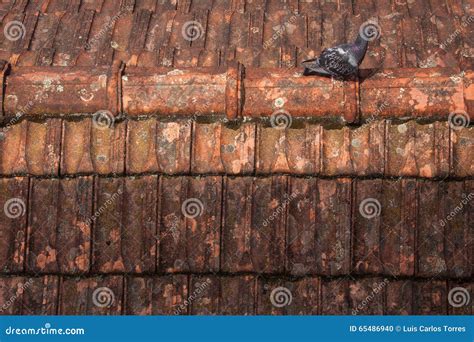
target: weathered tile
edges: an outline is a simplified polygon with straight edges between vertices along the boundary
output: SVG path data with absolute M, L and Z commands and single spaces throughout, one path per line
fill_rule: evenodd
M 187 314 L 187 310 L 179 309 L 184 303 L 188 296 L 188 276 L 184 275 L 167 275 L 169 276 L 149 277 L 131 277 L 127 278 L 126 295 L 127 301 L 125 311 L 126 315 L 162 315 Z
M 128 120 L 126 171 L 128 173 L 161 172 L 169 174 L 184 173 L 189 171 L 190 165 L 191 121 L 164 122 L 152 118 L 145 120 Z
M 250 173 L 254 170 L 255 148 L 255 124 L 251 123 L 244 123 L 237 127 L 227 126 L 218 122 L 217 123 L 207 124 L 196 123 L 194 127 L 193 142 L 193 150 L 192 171 L 196 173 L 214 173 L 241 174 Z
M 193 315 L 251 315 L 255 314 L 255 303 L 256 297 L 255 288 L 255 278 L 252 276 L 224 276 L 220 277 L 212 276 L 191 276 L 191 282 L 188 300 L 189 304 L 189 313 Z M 187 308 L 182 308 L 183 311 Z
M 365 278 L 363 279 L 355 280 L 351 282 L 349 287 L 351 308 L 352 309 L 351 313 L 354 315 L 382 315 L 383 313 L 384 293 L 389 280 L 381 278 Z
M 426 281 L 416 281 L 413 285 L 413 314 L 418 315 L 447 315 L 447 286 L 446 281 L 428 280 Z
M 41 176 L 46 175 L 53 176 L 58 174 L 59 163 L 61 119 L 47 119 L 43 122 L 37 122 L 24 120 L 17 123 L 17 120 L 11 118 L 12 125 L 4 128 L 0 135 L 0 167 L 0 172 L 5 175 L 30 173 L 29 174 Z
M 122 276 L 108 276 L 104 277 L 82 278 L 62 278 L 60 288 L 59 315 L 117 315 L 121 314 L 123 305 L 122 301 L 123 295 L 123 280 Z
M 351 253 L 350 249 L 351 243 L 351 224 L 350 220 L 351 206 L 351 181 L 347 179 L 330 180 L 320 179 L 317 184 L 318 198 L 316 216 L 316 243 L 317 269 L 319 274 L 330 275 L 344 275 L 349 273 L 351 265 Z
M 447 271 L 447 275 L 453 278 L 471 277 L 473 268 L 472 261 L 474 234 L 474 228 L 471 221 L 469 221 L 469 203 L 474 200 L 474 193 L 465 185 L 466 183 L 459 181 L 451 181 L 445 183 L 446 187 L 443 187 L 441 210 L 442 217 L 438 224 L 440 227 L 444 227 L 444 254 L 446 262 Z
M 61 179 L 59 187 L 59 200 L 57 213 L 58 219 L 58 227 L 56 233 L 57 255 L 59 270 L 63 273 L 80 273 L 89 271 L 90 263 L 91 239 L 91 221 L 93 197 L 93 182 L 92 177 L 77 177 L 79 178 Z M 49 214 L 54 216 L 54 213 Z
M 96 125 L 93 120 L 84 119 L 77 121 L 63 121 L 63 132 L 61 170 L 62 175 L 72 174 L 93 173 L 104 174 L 123 173 L 124 169 L 125 127 L 125 122 L 115 123 L 110 127 L 103 127 L 97 124 Z
M 271 173 L 286 172 L 294 174 L 315 174 L 319 173 L 321 165 L 321 126 L 317 125 L 307 125 L 302 128 L 296 128 L 280 129 L 272 127 L 265 127 L 262 125 L 258 125 L 258 136 L 257 173 Z
M 409 280 L 391 280 L 387 285 L 385 291 L 385 310 L 384 314 L 389 315 L 406 315 L 413 314 L 412 297 L 413 299 L 413 281 Z
M 165 177 L 161 178 L 160 194 L 159 243 L 160 249 L 159 270 L 174 271 L 210 272 L 219 270 L 220 245 L 221 206 L 222 178 L 214 176 L 200 178 L 183 177 L 171 178 Z
M 440 223 L 443 218 L 440 209 L 440 203 L 443 203 L 442 196 L 442 191 L 443 183 L 427 181 L 418 181 L 418 207 L 423 210 L 418 210 L 417 238 L 416 242 L 417 274 L 421 276 L 433 277 L 446 275 L 447 269 L 445 254 L 445 243 L 444 241 L 445 227 Z
M 410 276 L 414 275 L 415 269 L 415 239 L 417 227 L 418 208 L 417 193 L 417 183 L 415 179 L 396 179 L 394 180 L 383 180 L 382 185 L 383 198 L 381 200 L 382 212 L 380 232 L 380 253 L 385 275 L 396 276 Z
M 0 213 L 0 271 L 3 273 L 23 271 L 24 265 L 24 258 L 26 242 L 26 231 L 28 203 L 28 177 L 20 178 L 0 178 L 0 207 L 2 210 Z
M 57 240 L 57 231 L 59 223 L 57 212 L 60 205 L 59 191 L 60 183 L 59 179 L 32 179 L 30 186 L 28 224 L 27 259 L 27 265 L 28 269 L 35 272 L 54 273 L 59 271 L 58 253 L 62 246 L 59 246 Z
M 349 282 L 349 278 L 339 278 L 332 280 L 322 280 L 321 287 L 321 314 L 326 315 L 347 315 L 351 313 L 349 300 L 350 296 Z
M 453 146 L 452 157 L 452 162 L 453 174 L 458 177 L 468 177 L 474 175 L 474 155 L 472 152 L 474 144 L 474 127 L 469 127 L 458 129 L 453 129 L 451 137 Z
M 13 277 L 0 277 L 0 315 L 20 315 L 22 311 L 21 303 L 24 292 L 33 284 L 33 280 L 30 278 L 19 276 L 15 276 Z
M 269 279 L 267 280 L 262 278 L 258 279 L 258 293 L 257 314 L 262 315 L 318 315 L 320 308 L 320 279 L 316 277 L 312 278 L 306 278 L 299 280 L 292 281 L 281 279 Z
M 317 192 L 317 180 L 313 178 L 309 179 L 305 178 L 290 178 L 289 191 L 291 200 L 288 204 L 287 233 L 287 271 L 294 275 L 303 275 L 316 273 L 317 269 L 316 240 L 316 208 L 318 199 Z
M 41 277 L 33 277 L 31 278 L 25 277 L 26 281 L 23 286 L 24 290 L 21 299 L 22 315 L 56 315 L 58 308 L 59 286 L 59 277 L 54 275 L 48 275 Z
M 223 233 L 224 249 L 222 269 L 232 271 L 254 271 L 263 273 L 283 271 L 285 266 L 285 219 L 289 196 L 287 186 L 287 178 L 283 176 L 275 176 L 266 178 L 226 179 L 225 215 Z
M 381 259 L 380 242 L 383 237 L 381 235 L 382 213 L 385 209 L 382 205 L 383 200 L 382 185 L 382 180 L 378 179 L 376 180 L 361 180 L 355 182 L 354 213 L 355 211 L 354 219 L 353 244 L 353 268 L 356 273 L 361 274 L 380 274 L 383 269 L 383 265 Z
M 322 169 L 324 175 L 332 176 L 335 175 L 348 175 L 353 173 L 353 167 L 350 153 L 351 139 L 351 130 L 347 127 L 336 129 L 325 129 L 322 134 L 323 148 Z
M 93 232 L 93 269 L 102 272 L 128 272 L 137 273 L 155 271 L 156 249 L 156 226 L 157 176 L 146 176 L 137 178 L 97 178 L 95 185 L 96 192 Z
M 28 270 L 39 273 L 60 272 L 65 274 L 87 272 L 90 264 L 90 232 L 92 208 L 92 177 L 81 177 L 72 179 L 33 179 L 30 192 L 30 205 L 28 235 Z

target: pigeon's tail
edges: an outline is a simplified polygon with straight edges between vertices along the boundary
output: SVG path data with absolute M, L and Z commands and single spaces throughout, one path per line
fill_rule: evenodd
M 303 74 L 304 76 L 317 75 L 328 75 L 328 72 L 323 69 L 320 67 L 305 67 Z

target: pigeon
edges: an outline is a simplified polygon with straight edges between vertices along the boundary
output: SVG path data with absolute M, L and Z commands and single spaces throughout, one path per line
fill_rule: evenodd
M 361 26 L 358 36 L 354 43 L 347 43 L 338 45 L 330 48 L 324 49 L 319 57 L 303 61 L 302 63 L 305 68 L 303 74 L 305 76 L 314 75 L 327 76 L 337 78 L 347 79 L 358 74 L 358 68 L 363 60 L 367 50 L 368 42 L 373 40 L 379 36 L 379 29 L 377 24 L 370 23 L 365 25 Z

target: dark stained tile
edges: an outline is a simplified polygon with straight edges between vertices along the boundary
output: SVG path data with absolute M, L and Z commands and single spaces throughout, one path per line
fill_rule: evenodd
M 225 276 L 220 277 L 212 276 L 208 277 L 204 276 L 191 276 L 190 288 L 188 300 L 190 308 L 189 309 L 190 314 L 195 315 L 255 315 L 256 288 L 256 282 L 254 276 L 233 276 L 229 277 Z
M 385 275 L 396 276 L 402 275 L 406 276 L 410 276 L 414 275 L 415 269 L 415 245 L 417 225 L 418 210 L 417 191 L 417 183 L 415 179 L 396 179 L 394 180 L 384 180 L 382 183 L 383 198 L 381 200 L 382 211 L 380 233 L 380 253 Z
M 93 270 L 101 272 L 123 272 L 132 273 L 151 272 L 155 271 L 156 249 L 156 235 L 157 179 L 156 175 L 137 178 L 97 178 L 95 185 L 95 197 L 93 233 Z
M 281 279 L 270 279 L 258 278 L 258 293 L 257 314 L 262 315 L 318 315 L 320 308 L 320 279 L 315 277 L 292 281 Z
M 1 272 L 19 272 L 24 270 L 24 258 L 26 246 L 26 231 L 28 203 L 28 178 L 24 177 L 4 178 L 0 179 L 0 207 L 2 210 L 0 213 L 0 268 Z
M 75 274 L 89 271 L 90 261 L 90 232 L 92 208 L 92 177 L 80 177 L 72 179 L 45 179 L 41 180 L 33 179 L 31 184 L 30 193 L 28 239 L 28 270 L 33 272 L 40 273 L 60 272 L 66 274 L 70 273 Z
M 413 281 L 409 280 L 391 280 L 387 285 L 385 291 L 385 310 L 384 314 L 389 315 L 406 315 L 413 314 L 413 297 L 414 293 L 413 288 Z
M 316 273 L 318 256 L 316 254 L 316 211 L 318 197 L 317 190 L 317 180 L 313 178 L 309 179 L 303 178 L 290 178 L 289 191 L 292 199 L 288 204 L 287 231 L 287 264 L 286 268 L 288 272 L 294 275 L 303 275 Z
M 127 302 L 126 303 L 125 314 L 130 315 L 162 315 L 187 314 L 187 310 L 180 309 L 180 306 L 184 306 L 184 302 L 188 296 L 188 276 L 184 275 L 167 275 L 169 276 L 149 277 L 131 277 L 127 278 L 126 293 Z
M 447 315 L 447 305 L 449 305 L 447 299 L 447 286 L 446 281 L 429 280 L 425 281 L 416 281 L 413 285 L 413 314 L 418 315 Z
M 159 239 L 160 256 L 158 270 L 174 271 L 211 272 L 219 270 L 222 181 L 221 177 L 211 176 L 201 178 L 175 177 L 171 178 L 165 177 L 161 178 L 160 194 Z
M 383 269 L 383 265 L 381 259 L 380 243 L 382 238 L 381 231 L 381 226 L 383 221 L 382 214 L 386 209 L 382 206 L 382 180 L 379 179 L 375 180 L 363 180 L 355 182 L 354 214 L 353 247 L 353 269 L 358 274 L 380 274 Z
M 226 195 L 225 212 L 223 232 L 224 250 L 222 268 L 233 272 L 238 271 L 252 270 L 261 273 L 282 272 L 285 266 L 285 222 L 288 200 L 289 196 L 287 186 L 287 178 L 283 176 L 265 178 L 226 179 L 225 187 Z M 241 229 L 241 225 L 246 228 Z
M 60 285 L 59 315 L 118 315 L 122 313 L 123 307 L 122 299 L 123 297 L 123 276 L 106 276 L 104 277 L 82 278 L 62 278 Z
M 350 273 L 351 261 L 351 254 L 350 250 L 351 240 L 351 189 L 352 185 L 349 179 L 328 180 L 322 179 L 317 182 L 318 199 L 316 213 L 316 254 L 318 258 L 317 263 L 317 273 L 327 275 L 343 275 Z

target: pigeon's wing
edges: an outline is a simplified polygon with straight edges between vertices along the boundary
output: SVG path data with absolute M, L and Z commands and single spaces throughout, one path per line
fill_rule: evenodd
M 357 63 L 348 48 L 349 44 L 345 44 L 331 48 L 325 49 L 319 58 L 319 63 L 321 67 L 328 71 L 331 75 L 338 76 L 347 76 L 355 74 L 357 71 Z
M 315 58 L 307 60 L 306 60 L 302 62 L 302 64 L 305 68 L 303 74 L 304 76 L 315 75 L 331 76 L 331 74 L 319 65 L 319 58 Z

